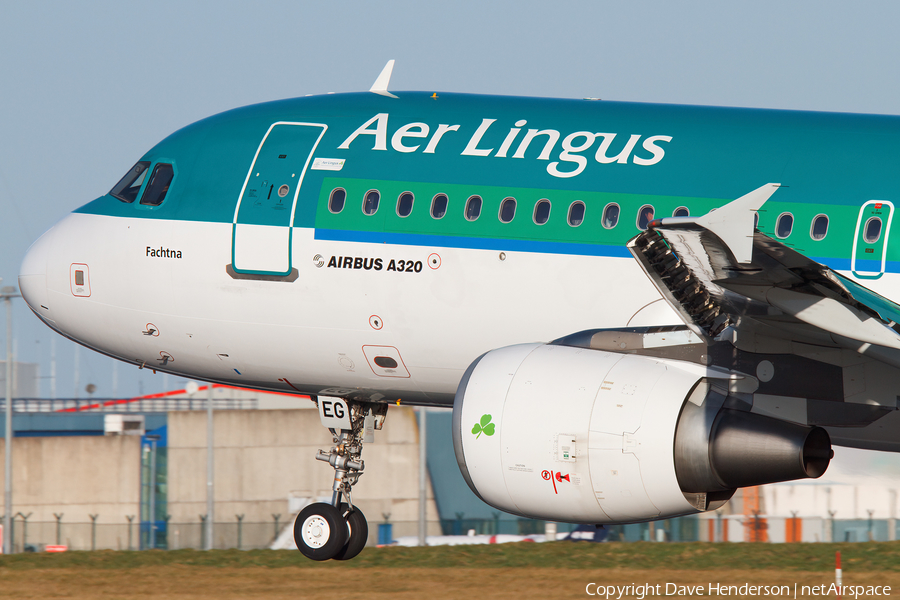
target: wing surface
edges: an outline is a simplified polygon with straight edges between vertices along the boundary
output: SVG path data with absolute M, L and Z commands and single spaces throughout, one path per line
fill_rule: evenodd
M 649 229 L 628 242 L 629 249 L 663 296 L 691 329 L 708 340 L 718 337 L 729 328 L 744 334 L 756 333 L 808 343 L 859 350 L 865 345 L 879 347 L 878 358 L 900 366 L 900 305 L 849 279 L 756 230 L 753 223 L 753 214 L 778 189 L 778 184 L 768 184 L 702 217 L 667 218 L 651 222 Z
M 709 344 L 731 343 L 737 351 L 769 352 L 788 368 L 800 387 L 798 394 L 807 407 L 818 406 L 829 415 L 827 428 L 835 444 L 870 449 L 900 451 L 900 396 L 896 396 L 900 381 L 900 305 L 754 229 L 754 214 L 780 185 L 768 184 L 702 217 L 667 218 L 653 221 L 647 230 L 629 241 L 628 248 L 667 302 L 675 309 L 687 326 Z M 841 375 L 834 384 L 837 397 L 825 397 L 815 391 L 815 374 L 803 370 L 792 356 L 822 360 L 841 370 Z M 788 399 L 774 399 L 775 404 L 784 404 Z M 860 417 L 867 411 L 873 412 L 866 420 Z

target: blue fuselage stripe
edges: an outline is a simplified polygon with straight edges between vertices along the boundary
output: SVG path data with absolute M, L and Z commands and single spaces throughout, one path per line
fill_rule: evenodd
M 472 237 L 346 230 L 326 229 L 315 229 L 315 239 L 319 240 L 430 247 L 524 252 L 584 256 L 599 256 L 621 258 L 631 258 L 631 254 L 625 246 L 511 239 L 499 239 L 484 237 Z M 851 259 L 830 257 L 832 258 L 813 257 L 812 259 L 838 271 L 851 271 Z M 857 267 L 876 272 L 880 271 L 880 261 L 857 261 Z M 887 261 L 886 272 L 900 272 L 900 263 L 893 261 Z

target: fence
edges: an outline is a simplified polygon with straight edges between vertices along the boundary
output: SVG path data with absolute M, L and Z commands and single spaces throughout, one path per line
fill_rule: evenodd
M 729 542 L 758 541 L 775 543 L 808 542 L 882 542 L 900 539 L 900 528 L 896 519 L 829 519 L 818 517 L 775 517 L 769 516 L 747 517 L 736 515 L 718 517 L 716 516 L 700 518 L 700 541 L 725 541 Z
M 198 393 L 196 398 L 190 397 L 156 397 L 128 399 L 63 399 L 17 398 L 12 400 L 12 410 L 16 413 L 94 412 L 131 413 L 164 413 L 174 411 L 202 410 L 206 408 L 207 399 Z M 257 398 L 213 398 L 213 406 L 215 410 L 257 410 L 259 402 Z M 0 399 L 0 412 L 5 411 L 5 399 Z
M 876 542 L 900 539 L 900 527 L 895 519 L 865 519 L 835 520 L 818 518 L 763 517 L 752 519 L 732 515 L 721 518 L 684 517 L 647 523 L 606 526 L 607 540 L 611 542 L 655 541 L 660 542 L 740 542 L 746 540 L 749 527 L 766 534 L 755 538 L 772 543 L 793 542 Z M 90 515 L 88 521 L 76 522 L 57 521 L 31 522 L 20 512 L 13 521 L 14 552 L 41 551 L 47 545 L 65 545 L 71 550 L 202 549 L 205 536 L 205 522 L 202 517 L 191 523 L 159 521 L 155 524 L 134 519 L 120 523 L 100 523 L 97 515 Z M 240 514 L 231 520 L 214 523 L 214 549 L 257 549 L 269 547 L 281 531 L 292 523 L 292 518 L 276 515 L 268 522 L 245 522 Z M 510 534 L 525 535 L 544 533 L 545 522 L 525 519 L 467 519 L 461 518 L 428 523 L 428 535 L 467 535 L 471 530 L 480 535 Z M 371 517 L 369 524 L 369 543 L 384 542 L 378 539 L 379 524 L 390 523 L 391 538 L 417 536 L 418 521 L 381 521 Z M 577 525 L 558 523 L 558 536 L 572 531 Z
M 32 522 L 18 517 L 14 522 L 12 537 L 14 552 L 29 552 L 40 551 L 49 545 L 65 545 L 70 550 L 131 550 L 154 549 L 173 550 L 189 548 L 200 549 L 204 547 L 205 523 L 201 520 L 191 523 L 158 522 L 155 528 L 148 522 L 99 523 L 94 521 L 82 522 Z M 214 528 L 214 547 L 218 549 L 252 549 L 267 548 L 274 540 L 278 531 L 286 525 L 285 521 L 254 522 L 250 523 L 236 520 L 228 522 L 216 522 Z

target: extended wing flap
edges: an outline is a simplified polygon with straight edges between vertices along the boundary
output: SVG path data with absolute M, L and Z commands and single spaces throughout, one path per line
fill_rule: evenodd
M 662 295 L 694 331 L 708 339 L 717 338 L 728 326 L 739 332 L 780 331 L 792 340 L 843 347 L 869 344 L 900 351 L 900 335 L 895 324 L 900 318 L 900 305 L 842 276 L 825 266 L 766 236 L 753 228 L 753 214 L 777 188 L 777 184 L 768 184 L 723 207 L 699 218 L 673 218 L 654 221 L 647 230 L 630 241 L 628 247 Z

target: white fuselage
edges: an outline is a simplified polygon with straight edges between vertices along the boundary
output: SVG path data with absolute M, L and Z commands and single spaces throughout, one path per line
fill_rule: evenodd
M 465 368 L 483 352 L 509 344 L 551 340 L 582 329 L 636 325 L 635 313 L 655 302 L 642 316 L 656 322 L 679 322 L 632 259 L 315 240 L 314 229 L 293 228 L 292 261 L 298 272 L 295 281 L 238 279 L 225 270 L 231 261 L 232 224 L 128 218 L 72 213 L 37 241 L 23 264 L 21 286 L 29 302 L 43 320 L 63 334 L 98 351 L 138 365 L 188 377 L 276 390 L 329 395 L 361 394 L 368 399 L 449 404 Z M 76 267 L 86 271 L 87 284 L 77 291 L 72 275 Z M 397 368 L 383 368 L 373 361 L 378 355 L 396 358 Z M 393 265 L 421 262 L 415 269 L 388 270 Z

